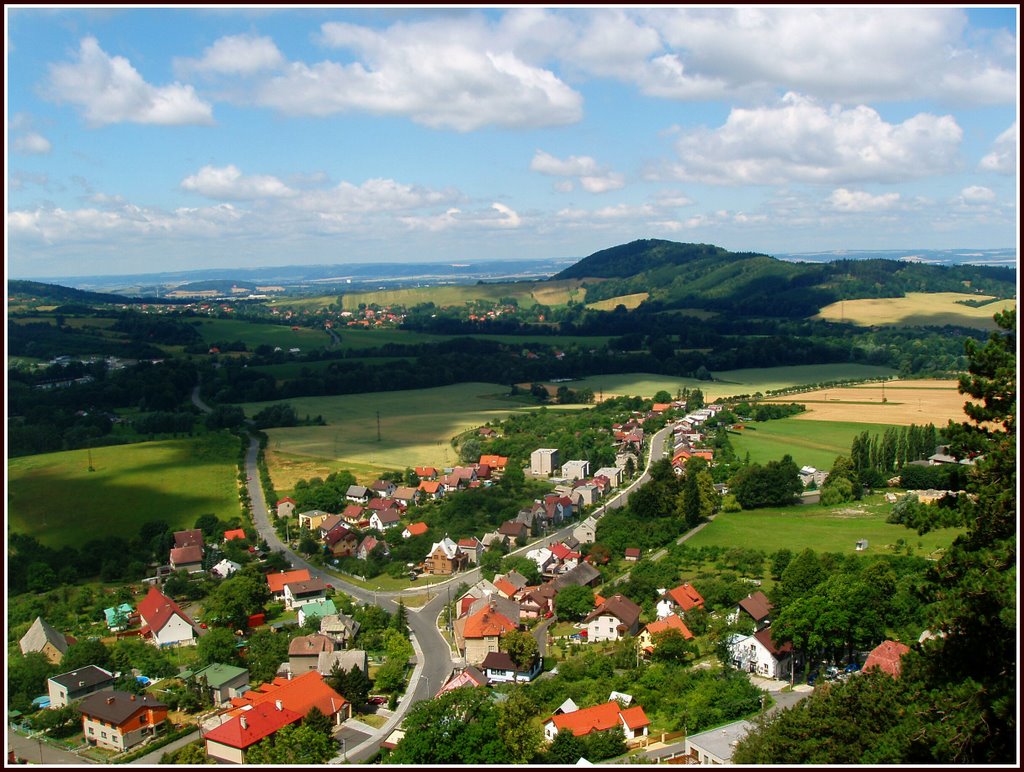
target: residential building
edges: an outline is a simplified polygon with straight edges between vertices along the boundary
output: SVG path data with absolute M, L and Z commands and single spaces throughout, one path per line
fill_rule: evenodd
M 370 497 L 371 493 L 367 487 L 359 485 L 352 485 L 347 489 L 346 498 L 350 501 L 362 504 L 366 504 Z
M 111 632 L 116 632 L 127 629 L 131 623 L 131 618 L 135 613 L 131 605 L 127 603 L 123 603 L 117 606 L 104 609 L 104 615 L 106 623 Z
M 425 522 L 419 522 L 408 525 L 402 532 L 402 537 L 406 539 L 421 535 L 426 534 L 429 528 Z
M 86 742 L 91 745 L 119 751 L 126 750 L 157 734 L 168 714 L 167 706 L 150 695 L 137 695 L 122 691 L 100 691 L 87 696 L 79 703 L 78 709 L 82 716 L 82 729 Z
M 188 545 L 190 546 L 176 547 L 171 549 L 169 555 L 169 562 L 171 569 L 175 571 L 184 570 L 190 573 L 198 573 L 203 571 L 203 547 L 200 545 Z
M 276 511 L 277 517 L 291 518 L 294 514 L 296 506 L 296 501 L 290 497 L 285 497 L 277 501 L 276 506 Z
M 729 617 L 729 622 L 736 622 L 742 614 L 752 619 L 758 631 L 770 625 L 770 618 L 773 608 L 771 603 L 762 591 L 758 591 L 749 595 L 738 603 L 737 607 Z
M 284 708 L 292 709 L 304 717 L 314 706 L 339 725 L 350 715 L 351 707 L 347 700 L 325 683 L 320 673 L 313 670 L 288 677 L 277 677 L 271 682 L 250 690 L 241 696 L 232 699 L 232 708 L 227 715 L 232 716 L 239 715 L 261 704 L 281 702 Z
M 336 643 L 332 638 L 322 634 L 302 635 L 290 640 L 288 652 L 290 671 L 292 676 L 318 670 L 318 661 L 321 653 L 329 653 L 336 650 Z
M 384 556 L 386 557 L 390 556 L 390 547 L 384 540 L 379 540 L 374 536 L 368 535 L 363 538 L 356 551 L 355 558 L 366 561 L 375 549 L 380 546 Z
M 488 653 L 499 651 L 499 637 L 508 632 L 517 630 L 517 624 L 497 611 L 489 604 L 478 612 L 465 618 L 461 627 L 461 634 L 466 662 L 479 667 Z
M 334 601 L 330 599 L 326 599 L 322 601 L 316 601 L 307 603 L 300 606 L 297 614 L 299 626 L 304 626 L 309 618 L 314 616 L 321 620 L 330 616 L 335 616 L 338 614 Z
M 487 676 L 473 666 L 467 666 L 460 670 L 456 670 L 449 679 L 440 689 L 434 697 L 438 697 L 447 692 L 457 688 L 466 687 L 474 688 L 486 686 L 488 682 Z
M 302 581 L 307 581 L 311 579 L 311 575 L 308 569 L 295 569 L 297 570 L 286 571 L 282 570 L 276 573 L 270 573 L 266 575 L 266 579 L 271 595 L 276 599 L 281 601 L 284 597 L 284 591 L 285 585 L 291 582 Z
M 242 566 L 238 563 L 224 558 L 210 569 L 210 573 L 215 576 L 222 578 L 226 578 L 238 571 Z
M 339 523 L 326 534 L 324 538 L 324 543 L 333 556 L 349 556 L 355 553 L 358 546 L 359 540 L 356 534 L 344 524 Z
M 255 744 L 273 735 L 283 727 L 300 722 L 303 716 L 297 712 L 284 707 L 278 700 L 276 703 L 263 703 L 240 715 L 233 717 L 216 727 L 206 732 L 203 738 L 207 756 L 220 762 L 226 763 L 243 764 L 247 763 L 247 753 Z
M 331 513 L 325 512 L 321 510 L 315 509 L 299 514 L 298 519 L 300 528 L 305 528 L 311 531 L 316 530 L 327 518 L 332 516 Z
M 583 479 L 589 476 L 589 461 L 585 460 L 570 460 L 563 464 L 561 468 L 561 478 L 573 481 Z
M 344 614 L 340 613 L 330 614 L 321 617 L 320 628 L 320 633 L 333 639 L 338 646 L 344 647 L 351 643 L 358 631 L 360 626 L 358 622 Z
M 140 636 L 159 647 L 165 647 L 183 645 L 194 645 L 200 633 L 200 629 L 191 618 L 187 616 L 173 600 L 162 593 L 155 586 L 150 588 L 148 594 L 139 604 L 138 611 L 142 625 Z
M 653 637 L 658 634 L 670 630 L 675 630 L 686 640 L 690 640 L 694 637 L 692 633 L 678 615 L 673 614 L 649 624 L 641 629 L 638 638 L 638 644 L 641 651 L 651 655 L 658 644 Z
M 584 544 L 594 543 L 596 536 L 596 530 L 597 520 L 591 515 L 574 528 L 572 535 L 579 543 Z
M 214 663 L 195 671 L 186 670 L 178 676 L 185 681 L 194 681 L 206 690 L 215 706 L 229 702 L 232 698 L 242 696 L 249 688 L 249 671 L 245 668 L 219 663 Z
M 308 603 L 320 603 L 325 599 L 326 585 L 321 578 L 312 578 L 307 580 L 290 582 L 284 586 L 284 597 L 286 608 L 293 609 Z
M 480 666 L 490 682 L 494 683 L 525 682 L 531 681 L 542 671 L 543 659 L 539 656 L 535 657 L 528 668 L 522 670 L 507 652 L 491 652 L 486 655 Z
M 244 529 L 238 528 L 240 529 L 234 529 L 226 530 L 224 534 L 224 543 L 236 540 L 243 540 L 247 539 Z
M 397 509 L 392 508 L 381 511 L 375 511 L 370 517 L 370 527 L 383 532 L 400 524 L 400 515 Z
M 47 682 L 47 689 L 50 700 L 49 707 L 53 709 L 64 707 L 95 692 L 104 691 L 112 691 L 114 687 L 115 677 L 111 672 L 95 665 L 88 665 L 73 671 L 60 674 L 49 678 Z
M 586 627 L 588 634 L 588 643 L 611 640 L 619 640 L 624 637 L 637 634 L 641 607 L 628 598 L 619 593 L 608 598 L 593 611 L 584 618 L 582 622 Z
M 531 462 L 530 471 L 533 476 L 551 476 L 559 466 L 559 454 L 557 449 L 542 448 L 536 450 L 531 453 L 530 464 Z
M 704 765 L 716 765 L 731 764 L 732 756 L 737 744 L 743 739 L 755 728 L 755 724 L 750 721 L 743 720 L 688 736 L 685 741 L 686 755 L 693 761 L 689 762 Z
M 424 562 L 424 569 L 426 573 L 434 575 L 450 575 L 458 571 L 464 570 L 468 561 L 466 555 L 459 549 L 458 545 L 446 536 L 441 541 L 433 544 Z
M 735 635 L 729 639 L 728 645 L 734 666 L 744 671 L 772 679 L 787 679 L 792 675 L 793 665 L 793 645 L 789 641 L 780 647 L 773 641 L 770 628 L 765 628 L 749 636 Z
M 366 651 L 351 649 L 349 650 L 338 650 L 320 653 L 317 660 L 317 671 L 325 677 L 330 675 L 336 664 L 343 672 L 350 672 L 354 666 L 362 671 L 364 675 L 368 675 L 368 657 Z
M 625 740 L 630 740 L 647 735 L 650 723 L 641 706 L 623 708 L 618 701 L 610 700 L 604 704 L 553 715 L 544 724 L 544 737 L 549 742 L 553 741 L 560 730 L 566 729 L 572 732 L 574 736 L 585 736 L 594 732 L 621 731 Z
M 203 545 L 203 533 L 201 529 L 196 528 L 182 531 L 174 532 L 174 547 L 177 548 L 193 546 L 197 546 L 201 548 Z
M 622 483 L 622 470 L 614 466 L 612 467 L 605 467 L 598 469 L 595 473 L 594 477 L 605 477 L 610 483 L 613 488 L 617 488 Z
M 468 537 L 459 540 L 457 544 L 459 548 L 467 557 L 469 563 L 473 565 L 477 565 L 483 550 L 483 544 L 475 537 Z
M 866 672 L 870 669 L 878 669 L 894 678 L 900 678 L 902 664 L 901 657 L 909 651 L 909 647 L 902 643 L 890 640 L 885 640 L 870 652 L 861 671 Z
M 656 605 L 657 618 L 662 619 L 674 613 L 684 613 L 692 609 L 704 606 L 704 599 L 693 585 L 688 582 L 675 588 L 668 590 L 659 590 L 660 598 Z

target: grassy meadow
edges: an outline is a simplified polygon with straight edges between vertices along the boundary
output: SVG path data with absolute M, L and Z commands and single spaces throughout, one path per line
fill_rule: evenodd
M 260 324 L 243 320 L 225 319 L 200 319 L 197 328 L 205 342 L 212 343 L 219 341 L 233 342 L 241 339 L 251 351 L 262 344 L 280 347 L 286 351 L 291 348 L 299 348 L 304 351 L 326 347 L 331 340 L 326 331 L 302 327 L 293 331 L 290 326 L 271 324 Z
M 922 536 L 904 526 L 885 522 L 891 508 L 882 494 L 874 494 L 859 502 L 851 502 L 833 507 L 813 505 L 761 509 L 735 513 L 719 513 L 707 526 L 686 541 L 691 547 L 712 546 L 755 548 L 769 553 L 785 548 L 798 552 L 807 547 L 820 552 L 855 553 L 855 543 L 861 539 L 868 539 L 868 548 L 860 554 L 887 554 L 900 538 L 912 547 L 915 554 L 934 558 L 940 550 L 947 548 L 963 529 L 949 529 L 934 531 Z
M 450 466 L 459 462 L 451 443 L 453 437 L 491 421 L 501 420 L 513 413 L 537 408 L 503 397 L 506 387 L 494 384 L 470 383 L 419 390 L 289 399 L 298 415 L 322 415 L 328 425 L 269 429 L 268 465 L 276 490 L 281 493 L 291 490 L 298 479 L 325 475 L 340 469 L 348 469 L 362 482 L 371 482 L 383 471 L 425 465 Z M 242 405 L 248 415 L 253 415 L 268 403 L 250 403 Z M 377 412 L 380 416 L 380 440 L 377 439 Z M 563 409 L 580 409 L 580 406 L 567 406 Z
M 643 292 L 627 295 L 619 296 L 587 304 L 586 308 L 602 311 L 613 311 L 619 304 L 632 311 L 649 298 L 649 293 Z
M 928 326 L 955 325 L 986 329 L 997 329 L 991 317 L 1003 310 L 1016 307 L 1016 299 L 997 299 L 986 296 L 950 292 L 946 293 L 907 293 L 903 298 L 877 298 L 840 301 L 825 307 L 813 318 L 834 321 L 846 321 L 862 326 L 885 325 L 911 325 Z M 978 307 L 965 305 L 960 302 L 966 300 L 980 301 L 989 300 L 995 301 Z
M 743 430 L 728 437 L 737 456 L 742 459 L 749 452 L 751 462 L 764 464 L 769 461 L 778 460 L 788 452 L 799 466 L 807 465 L 829 470 L 838 455 L 849 455 L 851 442 L 855 436 L 866 430 L 880 434 L 884 428 L 875 425 L 850 422 L 797 420 L 793 417 L 747 424 Z
M 236 474 L 238 442 L 231 434 L 210 434 L 198 438 L 170 440 L 51 453 L 8 459 L 8 529 L 34 536 L 47 546 L 79 545 L 106 534 L 135 535 L 140 525 L 149 520 L 165 520 L 174 529 L 191 527 L 199 515 L 210 512 L 225 520 L 239 514 Z M 88 471 L 90 454 L 95 472 Z
M 768 368 L 755 368 L 715 372 L 713 381 L 701 381 L 690 378 L 677 378 L 645 373 L 632 373 L 591 376 L 568 384 L 572 389 L 591 388 L 596 395 L 612 396 L 627 395 L 651 398 L 658 390 L 665 390 L 674 396 L 680 388 L 701 389 L 707 401 L 712 401 L 720 397 L 726 397 L 819 383 L 834 380 L 879 378 L 893 375 L 895 371 L 890 368 L 858 364 L 829 364 Z

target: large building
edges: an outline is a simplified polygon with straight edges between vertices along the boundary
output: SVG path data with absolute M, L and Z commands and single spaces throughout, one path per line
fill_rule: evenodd
M 546 449 L 542 448 L 536 450 L 531 453 L 531 465 L 530 470 L 532 475 L 539 476 L 550 476 L 556 473 L 559 468 L 559 453 L 557 449 Z
M 78 709 L 82 714 L 82 731 L 87 742 L 91 745 L 124 751 L 157 734 L 168 714 L 167 706 L 149 695 L 137 695 L 122 691 L 100 691 L 87 696 L 79 704 Z

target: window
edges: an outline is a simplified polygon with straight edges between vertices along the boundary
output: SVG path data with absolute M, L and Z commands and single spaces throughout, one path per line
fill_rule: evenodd
M 95 731 L 93 727 L 89 727 L 88 729 L 88 733 L 91 735 L 95 735 Z
M 107 733 L 105 732 L 101 732 L 101 736 L 103 739 L 107 739 Z
M 146 724 L 148 720 L 148 715 L 143 713 L 140 717 L 140 724 Z

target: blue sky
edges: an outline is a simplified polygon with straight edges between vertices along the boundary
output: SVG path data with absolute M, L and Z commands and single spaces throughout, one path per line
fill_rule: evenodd
M 7 269 L 13 278 L 129 273 L 195 268 L 387 261 L 399 262 L 579 256 L 639 238 L 662 238 L 772 254 L 848 249 L 1003 248 L 1017 244 L 1018 11 L 1016 7 L 799 7 L 383 8 L 39 8 L 7 6 Z

